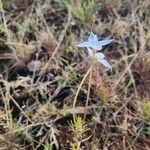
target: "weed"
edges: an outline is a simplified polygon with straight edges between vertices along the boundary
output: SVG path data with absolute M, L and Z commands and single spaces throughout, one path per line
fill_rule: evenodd
M 58 78 L 58 80 L 61 86 L 62 85 L 64 87 L 72 85 L 74 83 L 75 83 L 76 78 L 77 80 L 77 76 L 75 72 L 73 67 L 72 66 L 68 64 L 69 65 L 67 65 L 64 67 L 64 71 L 61 73 L 63 73 L 61 77 Z
M 146 121 L 150 122 L 150 102 L 143 102 L 142 106 L 143 112 L 143 116 Z
M 86 132 L 90 129 L 87 128 L 86 122 L 79 116 L 76 116 L 73 120 L 73 121 L 69 123 L 69 125 L 74 135 L 75 144 L 74 142 L 72 145 L 72 150 L 79 150 L 80 148 L 80 146 L 83 140 L 84 141 L 85 139 L 83 137 L 85 133 Z
M 12 0 L 1 0 L 0 4 L 3 4 L 4 9 L 9 10 L 10 10 L 11 6 Z
M 45 144 L 44 146 L 44 150 L 53 150 L 52 146 L 48 144 Z
M 78 19 L 83 23 L 84 23 L 91 17 L 94 12 L 96 12 L 96 11 L 99 6 L 99 5 L 96 4 L 96 0 L 77 0 L 79 1 L 73 0 L 63 0 L 58 2 L 60 3 L 60 4 L 68 9 L 68 11 L 70 11 L 73 16 Z

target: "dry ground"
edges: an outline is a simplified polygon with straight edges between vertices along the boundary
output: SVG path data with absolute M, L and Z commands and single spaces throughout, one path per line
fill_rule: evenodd
M 150 48 L 150 0 L 56 0 L 0 0 L 0 150 L 70 150 L 149 150 L 150 148 Z M 91 30 L 102 38 L 108 37 L 115 38 L 114 42 L 102 49 L 112 66 L 113 70 L 112 73 L 100 64 L 95 64 L 89 72 L 91 60 L 83 49 L 79 49 L 75 45 L 86 40 Z

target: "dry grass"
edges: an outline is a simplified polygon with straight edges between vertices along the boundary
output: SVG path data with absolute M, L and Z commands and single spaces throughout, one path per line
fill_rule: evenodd
M 62 0 L 60 3 L 56 0 L 0 0 L 0 150 L 16 149 L 25 150 L 33 149 L 36 150 L 42 150 L 68 149 L 77 150 L 81 149 L 90 150 L 149 150 L 150 148 L 150 85 L 150 55 L 149 51 L 150 47 L 150 4 L 149 0 L 133 0 L 132 2 L 128 0 L 106 0 L 78 1 Z M 116 41 L 103 49 L 107 57 L 111 62 L 113 71 L 109 72 L 100 64 L 93 63 L 82 49 L 78 49 L 75 45 L 84 40 L 91 30 L 100 37 L 114 37 Z

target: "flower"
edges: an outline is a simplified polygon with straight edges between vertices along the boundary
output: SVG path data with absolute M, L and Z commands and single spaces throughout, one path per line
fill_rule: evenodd
M 111 66 L 107 61 L 105 58 L 105 55 L 102 53 L 95 51 L 97 50 L 101 50 L 102 48 L 102 46 L 106 45 L 113 41 L 115 39 L 107 39 L 99 41 L 97 35 L 92 32 L 91 32 L 88 39 L 88 42 L 83 42 L 77 45 L 77 47 L 86 47 L 90 56 L 93 57 L 95 57 L 97 61 L 101 63 L 105 66 L 108 67 L 112 72 L 112 68 Z
M 77 47 L 82 47 L 91 48 L 97 50 L 101 50 L 102 48 L 102 46 L 106 45 L 113 41 L 115 39 L 107 39 L 99 41 L 97 35 L 92 32 L 90 34 L 87 42 L 83 42 L 77 45 Z
M 107 61 L 105 58 L 105 55 L 104 54 L 99 52 L 94 54 L 93 50 L 89 48 L 86 49 L 88 49 L 88 53 L 89 53 L 91 57 L 95 57 L 98 62 L 103 64 L 103 65 L 107 67 L 112 71 L 112 67 L 111 66 Z

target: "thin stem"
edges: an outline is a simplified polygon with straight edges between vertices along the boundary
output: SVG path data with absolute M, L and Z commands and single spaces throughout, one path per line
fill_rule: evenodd
M 73 108 L 75 108 L 77 100 L 77 98 L 81 89 L 81 88 L 83 84 L 90 72 L 92 68 L 92 66 L 90 66 L 90 67 L 87 71 L 82 80 L 79 86 L 74 99 L 73 102 Z
M 87 96 L 86 103 L 85 107 L 86 106 L 87 108 L 89 99 L 91 86 L 92 73 L 92 68 L 90 71 L 89 78 L 88 91 Z

